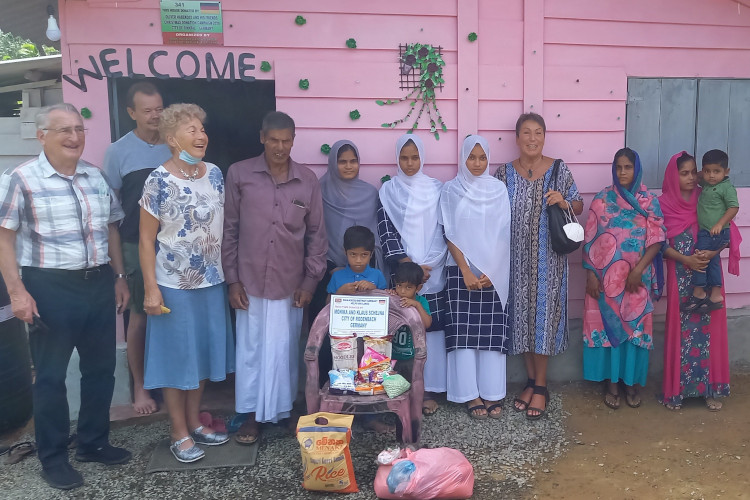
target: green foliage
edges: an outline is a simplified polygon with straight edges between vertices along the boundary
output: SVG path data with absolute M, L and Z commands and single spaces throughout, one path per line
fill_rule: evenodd
M 50 55 L 59 54 L 59 51 L 53 47 L 44 45 L 42 46 L 43 54 L 40 53 L 36 45 L 29 40 L 12 34 L 12 33 L 0 31 L 0 60 L 6 61 L 11 60 L 38 57 L 41 55 Z

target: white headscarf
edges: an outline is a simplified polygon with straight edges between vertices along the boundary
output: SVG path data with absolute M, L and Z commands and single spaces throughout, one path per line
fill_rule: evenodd
M 424 285 L 420 293 L 427 294 L 441 292 L 445 285 L 444 267 L 447 255 L 447 248 L 438 219 L 439 202 L 442 183 L 424 174 L 424 147 L 420 138 L 412 134 L 405 134 L 397 141 L 396 152 L 396 161 L 398 166 L 401 149 L 411 140 L 417 148 L 420 158 L 420 167 L 418 172 L 412 176 L 407 176 L 399 167 L 396 176 L 384 183 L 379 192 L 381 202 L 388 216 L 399 233 L 406 253 L 412 261 L 420 265 L 428 265 L 432 267 L 430 278 Z
M 479 135 L 471 135 L 464 140 L 457 176 L 444 185 L 440 202 L 442 219 L 444 226 L 446 238 L 456 246 L 473 266 L 489 277 L 503 305 L 507 304 L 509 284 L 510 252 L 510 204 L 505 184 L 489 174 L 489 164 L 490 150 L 487 141 Z M 466 162 L 472 150 L 478 144 L 484 151 L 488 160 L 488 166 L 480 176 L 474 176 L 468 169 Z

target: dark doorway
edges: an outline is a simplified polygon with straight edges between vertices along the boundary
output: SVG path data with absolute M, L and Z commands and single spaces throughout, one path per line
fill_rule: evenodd
M 273 80 L 257 80 L 253 82 L 207 81 L 203 79 L 186 80 L 178 79 L 161 80 L 149 78 L 159 89 L 162 95 L 165 107 L 178 102 L 195 103 L 202 107 L 207 113 L 205 128 L 210 140 L 205 160 L 215 164 L 225 173 L 231 164 L 243 159 L 260 155 L 263 149 L 258 136 L 265 113 L 275 110 L 275 85 Z M 109 79 L 109 92 L 111 115 L 111 130 L 113 142 L 132 130 L 135 125 L 127 114 L 125 99 L 129 87 L 138 80 L 127 78 Z

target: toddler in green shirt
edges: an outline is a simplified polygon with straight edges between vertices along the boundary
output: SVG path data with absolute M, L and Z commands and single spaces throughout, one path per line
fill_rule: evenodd
M 722 286 L 722 277 L 720 257 L 720 251 L 730 243 L 730 223 L 737 214 L 739 209 L 737 192 L 729 177 L 729 159 L 726 152 L 715 149 L 705 153 L 702 159 L 702 188 L 697 205 L 697 213 L 699 228 L 695 247 L 696 253 L 701 252 L 710 258 L 704 272 L 694 271 L 692 275 L 693 296 L 681 306 L 684 312 L 705 312 L 724 308 L 721 290 Z

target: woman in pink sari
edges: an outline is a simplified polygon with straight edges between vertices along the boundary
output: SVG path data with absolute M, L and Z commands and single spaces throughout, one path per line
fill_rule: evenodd
M 665 335 L 663 391 L 660 400 L 669 410 L 680 410 L 684 398 L 695 397 L 705 398 L 707 408 L 711 411 L 719 411 L 723 405 L 714 398 L 729 395 L 729 370 L 726 309 L 722 308 L 705 314 L 680 312 L 680 305 L 691 295 L 691 277 L 693 272 L 701 271 L 716 252 L 704 251 L 694 251 L 694 244 L 698 229 L 696 210 L 700 189 L 697 184 L 697 169 L 695 159 L 684 151 L 673 155 L 667 167 L 659 200 L 663 212 L 669 246 L 665 252 L 667 267 L 666 279 L 668 296 Z M 731 233 L 729 273 L 739 275 L 739 232 L 733 223 Z

